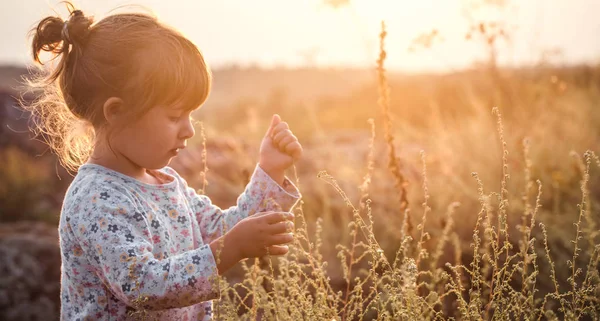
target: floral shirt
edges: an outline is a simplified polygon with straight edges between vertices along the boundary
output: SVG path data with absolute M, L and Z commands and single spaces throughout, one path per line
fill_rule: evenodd
M 95 164 L 84 164 L 80 168 L 65 197 L 59 224 L 60 243 L 62 259 L 61 276 L 61 320 L 211 320 L 213 299 L 219 298 L 216 263 L 209 244 L 242 219 L 259 211 L 276 210 L 289 211 L 301 197 L 296 187 L 287 178 L 282 187 L 257 166 L 245 191 L 238 197 L 236 206 L 223 210 L 212 204 L 208 197 L 196 193 L 172 168 L 166 167 L 154 173 L 168 183 L 157 185 L 146 184 L 123 174 Z

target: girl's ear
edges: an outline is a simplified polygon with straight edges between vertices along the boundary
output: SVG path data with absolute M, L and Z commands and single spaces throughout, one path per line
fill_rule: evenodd
M 107 123 L 113 125 L 118 122 L 119 117 L 125 113 L 123 100 L 117 97 L 109 97 L 105 102 L 103 106 L 103 113 Z

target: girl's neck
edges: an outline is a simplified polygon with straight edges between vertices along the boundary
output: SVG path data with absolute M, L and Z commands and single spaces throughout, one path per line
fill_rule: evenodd
M 159 184 L 164 183 L 148 170 L 136 164 L 124 155 L 118 152 L 97 144 L 88 161 L 88 163 L 100 165 L 123 174 L 131 177 L 145 183 L 152 184 Z

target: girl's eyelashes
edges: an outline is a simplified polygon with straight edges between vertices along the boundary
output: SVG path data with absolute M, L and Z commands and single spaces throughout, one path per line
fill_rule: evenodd
M 174 121 L 172 122 L 177 122 L 184 118 L 185 117 L 187 113 L 183 113 L 185 114 L 177 115 L 168 116 L 169 120 Z M 194 122 L 195 120 L 191 115 L 191 113 L 190 112 L 187 116 L 190 121 Z

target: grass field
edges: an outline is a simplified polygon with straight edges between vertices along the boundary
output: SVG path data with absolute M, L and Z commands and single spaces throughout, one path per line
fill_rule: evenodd
M 378 61 L 376 86 L 367 86 L 340 99 L 327 100 L 307 106 L 290 103 L 281 98 L 258 107 L 242 103 L 234 114 L 251 115 L 237 127 L 237 135 L 261 135 L 259 119 L 266 119 L 271 109 L 284 108 L 281 113 L 305 144 L 306 156 L 289 175 L 295 178 L 305 198 L 296 210 L 297 239 L 289 256 L 247 261 L 220 282 L 223 295 L 217 309 L 218 318 L 236 320 L 241 312 L 244 319 L 315 320 L 444 320 L 452 318 L 459 320 L 599 320 L 600 312 L 599 171 L 599 136 L 600 68 L 596 67 L 551 68 L 542 65 L 525 70 L 485 69 L 438 77 L 386 78 L 385 51 Z M 231 152 L 251 160 L 259 136 L 235 142 Z M 205 137 L 218 136 L 224 128 L 209 127 Z M 244 185 L 240 184 L 230 192 L 234 196 Z M 253 165 L 241 161 L 240 167 Z M 210 181 L 206 193 L 212 194 Z

